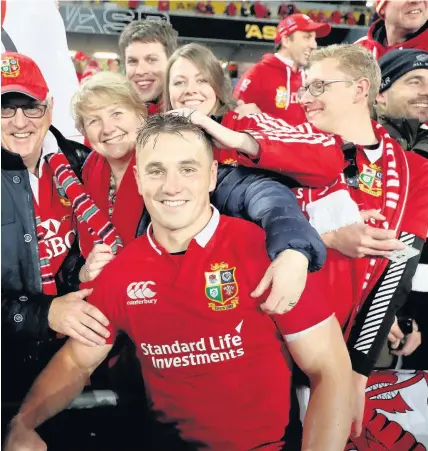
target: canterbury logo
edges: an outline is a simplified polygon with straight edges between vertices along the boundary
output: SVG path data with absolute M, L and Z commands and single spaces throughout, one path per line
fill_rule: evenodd
M 148 287 L 151 286 L 155 286 L 155 283 L 151 281 L 145 282 L 137 282 L 129 284 L 127 288 L 127 294 L 130 299 L 149 299 L 153 298 L 156 294 L 153 290 Z

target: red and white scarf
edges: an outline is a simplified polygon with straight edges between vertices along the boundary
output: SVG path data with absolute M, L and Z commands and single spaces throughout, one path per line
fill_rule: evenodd
M 112 214 L 111 221 L 114 225 L 125 246 L 135 238 L 139 221 L 143 212 L 144 204 L 142 196 L 139 194 L 133 170 L 136 163 L 135 155 L 135 151 L 129 163 L 117 192 Z M 96 152 L 92 152 L 87 159 L 83 168 L 83 181 L 85 189 L 88 194 L 107 218 L 109 217 L 109 192 L 111 168 L 107 160 Z M 85 259 L 93 247 L 93 240 L 86 227 L 81 227 L 79 222 L 79 240 L 82 253 Z
M 409 171 L 406 156 L 400 145 L 392 139 L 385 128 L 373 121 L 373 128 L 377 140 L 382 143 L 383 152 L 381 165 L 383 169 L 382 192 L 382 208 L 380 213 L 387 219 L 377 227 L 395 230 L 397 238 L 401 230 L 401 226 L 409 189 Z M 360 307 L 365 301 L 389 263 L 389 259 L 378 257 L 367 257 L 353 260 L 351 265 L 354 269 L 354 278 L 355 284 L 349 324 L 352 324 L 354 318 Z M 298 188 L 296 191 L 299 202 L 303 207 L 319 199 L 341 190 L 346 190 L 351 198 L 356 194 L 360 196 L 360 192 L 346 185 L 343 173 L 330 187 L 319 188 Z M 327 264 L 331 269 L 343 267 L 346 272 L 349 266 L 341 265 L 342 260 L 351 260 L 345 256 L 330 249 Z M 343 145 L 343 139 L 337 136 L 335 138 L 338 145 Z M 315 295 L 316 287 L 307 286 Z M 364 205 L 360 206 L 360 210 L 365 209 Z M 351 276 L 347 273 L 345 277 Z
M 45 157 L 46 162 L 58 183 L 58 187 L 63 190 L 66 196 L 72 205 L 73 212 L 80 224 L 85 224 L 87 229 L 93 240 L 94 245 L 98 243 L 104 243 L 109 245 L 116 254 L 123 246 L 122 241 L 115 228 L 95 204 L 90 197 L 84 190 L 82 185 L 72 169 L 64 154 L 59 149 L 58 152 Z M 56 272 L 48 255 L 47 245 L 44 238 L 45 234 L 41 224 L 42 222 L 39 212 L 36 210 L 36 223 L 41 269 L 42 284 L 44 293 L 53 295 L 57 294 L 56 284 L 54 279 Z
M 383 143 L 382 165 L 383 169 L 382 206 L 381 213 L 387 218 L 382 225 L 385 229 L 395 230 L 397 239 L 400 235 L 401 227 L 408 197 L 410 177 L 408 163 L 403 149 L 389 134 L 387 130 L 379 124 L 373 122 L 376 138 Z M 389 259 L 378 257 L 367 257 L 356 260 L 356 273 L 364 275 L 358 282 L 357 290 L 359 289 L 356 299 L 356 304 L 350 318 L 348 329 L 344 335 L 347 340 L 355 317 L 358 312 L 359 308 L 365 301 L 382 275 L 390 261 Z

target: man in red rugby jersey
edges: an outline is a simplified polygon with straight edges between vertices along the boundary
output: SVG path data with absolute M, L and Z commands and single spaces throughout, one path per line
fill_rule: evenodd
M 209 193 L 216 185 L 217 162 L 213 161 L 212 144 L 203 132 L 186 118 L 172 115 L 156 115 L 148 119 L 138 138 L 136 174 L 138 185 L 152 220 L 148 232 L 131 243 L 106 267 L 96 280 L 91 302 L 105 312 L 110 320 L 111 338 L 106 346 L 87 348 L 70 339 L 37 380 L 14 422 L 6 447 L 7 451 L 17 450 L 18 446 L 43 444 L 34 429 L 48 418 L 66 407 L 82 388 L 87 377 L 108 354 L 118 330 L 125 330 L 136 343 L 147 391 L 158 420 L 177 433 L 182 441 L 194 449 L 210 449 L 215 451 L 260 449 L 283 450 L 283 434 L 288 421 L 290 382 L 290 371 L 285 356 L 286 348 L 311 380 L 312 395 L 303 433 L 303 450 L 343 450 L 350 428 L 352 407 L 350 362 L 340 328 L 325 299 L 304 297 L 289 314 L 269 317 L 259 307 L 263 299 L 253 300 L 250 294 L 270 263 L 265 248 L 263 231 L 251 223 L 221 215 L 210 205 Z M 176 449 L 163 442 L 158 449 Z

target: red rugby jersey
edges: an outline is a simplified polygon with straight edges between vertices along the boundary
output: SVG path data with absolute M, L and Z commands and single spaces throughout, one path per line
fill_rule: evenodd
M 97 279 L 90 301 L 104 312 L 111 322 L 112 342 L 117 329 L 125 330 L 136 344 L 147 390 L 155 411 L 161 422 L 174 423 L 182 438 L 189 443 L 198 442 L 200 447 L 219 451 L 256 449 L 276 450 L 282 449 L 282 437 L 288 421 L 290 380 L 290 372 L 284 357 L 285 346 L 281 335 L 287 336 L 301 332 L 327 319 L 332 314 L 326 302 L 303 297 L 291 312 L 274 318 L 278 325 L 258 308 L 261 301 L 249 297 L 270 264 L 265 248 L 265 234 L 258 226 L 242 220 L 221 216 L 215 208 L 210 222 L 191 242 L 185 255 L 180 259 L 173 258 L 154 241 L 150 227 L 147 234 L 130 243 L 103 271 Z

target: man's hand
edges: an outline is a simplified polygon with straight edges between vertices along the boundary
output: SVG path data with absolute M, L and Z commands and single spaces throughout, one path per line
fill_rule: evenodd
M 353 224 L 349 226 L 340 228 L 336 231 L 327 233 L 322 236 L 326 246 L 334 249 L 351 258 L 361 258 L 367 256 L 378 256 L 387 257 L 391 255 L 391 252 L 397 249 L 402 249 L 406 246 L 395 238 L 395 231 L 375 228 L 367 224 L 371 219 L 384 221 L 386 218 L 375 210 L 361 212 L 362 222 Z
M 105 328 L 109 323 L 108 319 L 95 307 L 83 300 L 92 293 L 92 289 L 83 289 L 54 299 L 49 310 L 48 317 L 49 327 L 55 331 L 73 338 L 88 346 L 105 345 L 106 341 L 103 337 L 109 337 L 109 331 Z
M 108 264 L 114 257 L 111 247 L 105 244 L 96 244 L 90 253 L 84 265 L 81 269 L 79 274 L 79 278 L 81 282 L 88 282 L 94 280 L 100 273 L 104 266 Z
M 366 397 L 365 394 L 366 386 L 368 378 L 365 376 L 357 373 L 353 370 L 353 382 L 354 404 L 354 410 L 352 428 L 352 436 L 357 437 L 361 435 L 362 429 L 362 424 L 364 416 L 365 402 Z
M 17 423 L 12 423 L 10 430 L 6 438 L 4 446 L 4 451 L 47 451 L 47 446 L 45 442 L 39 436 L 34 429 L 28 429 L 25 425 L 20 422 L 15 422 Z
M 305 287 L 307 278 L 309 260 L 300 252 L 290 249 L 282 252 L 271 264 L 257 287 L 251 294 L 252 297 L 259 297 L 272 286 L 269 296 L 265 302 L 261 305 L 261 309 L 267 313 L 276 314 L 282 314 L 291 310 L 297 303 Z
M 257 114 L 262 113 L 260 109 L 255 103 L 251 103 L 245 104 L 243 100 L 238 100 L 237 102 L 237 106 L 234 110 L 234 112 L 238 113 L 238 119 L 240 119 L 247 116 L 251 114 Z
M 397 319 L 395 316 L 395 319 L 387 338 L 390 343 L 390 345 L 391 349 L 395 350 L 396 349 L 400 346 L 401 341 L 404 339 L 404 335 L 398 325 Z
M 414 319 L 412 322 L 412 326 L 413 330 L 412 333 L 405 336 L 398 325 L 397 319 L 396 317 L 394 323 L 388 335 L 388 340 L 391 344 L 391 354 L 398 356 L 406 356 L 410 355 L 420 346 L 421 342 L 421 334 L 418 330 L 418 326 Z M 405 337 L 405 343 L 401 350 L 396 350 L 400 346 L 401 342 Z

